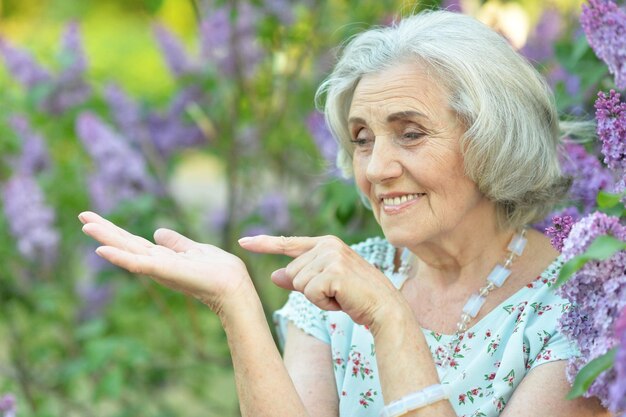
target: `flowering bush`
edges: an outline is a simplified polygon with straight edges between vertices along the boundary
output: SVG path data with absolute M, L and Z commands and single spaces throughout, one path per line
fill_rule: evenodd
M 148 238 L 160 226 L 172 227 L 199 240 L 213 242 L 236 253 L 235 241 L 244 234 L 263 233 L 314 235 L 333 232 L 349 241 L 361 240 L 379 230 L 359 202 L 354 186 L 330 172 L 324 159 L 334 142 L 322 124 L 312 124 L 314 90 L 329 68 L 329 49 L 358 28 L 344 26 L 355 19 L 376 24 L 388 10 L 397 10 L 396 1 L 356 2 L 347 11 L 332 2 L 278 0 L 226 2 L 199 1 L 181 2 L 137 1 L 134 6 L 120 0 L 119 20 L 127 19 L 132 7 L 141 7 L 131 19 L 153 36 L 141 45 L 141 50 L 157 50 L 172 81 L 149 94 L 136 92 L 135 84 L 145 81 L 98 73 L 92 67 L 88 25 L 79 18 L 63 23 L 56 55 L 42 57 L 0 32 L 0 80 L 7 81 L 0 92 L 4 110 L 0 116 L 0 257 L 3 261 L 0 287 L 0 417 L 15 417 L 17 403 L 21 416 L 50 415 L 86 416 L 237 415 L 237 404 L 227 345 L 217 319 L 188 298 L 162 290 L 101 262 L 93 253 L 92 241 L 81 235 L 76 214 L 89 208 Z M 266 258 L 248 262 L 266 311 L 271 312 L 283 303 L 287 295 L 273 287 L 267 277 L 280 265 Z M 182 37 L 172 29 L 173 16 L 186 8 L 196 12 L 192 36 Z M 111 1 L 84 4 L 95 16 L 109 16 Z M 193 189 L 184 179 L 201 161 L 201 180 L 192 172 Z M 122 44 L 133 42 L 133 37 L 121 32 Z M 25 1 L 6 9 L 18 10 Z M 140 57 L 132 65 L 144 66 Z M 106 27 L 116 24 L 108 17 Z
M 574 307 L 565 314 L 559 323 L 562 333 L 576 345 L 581 355 L 569 361 L 567 372 L 568 379 L 574 384 L 570 397 L 582 395 L 598 397 L 604 406 L 615 413 L 626 412 L 626 334 L 624 326 L 626 317 L 626 227 L 622 224 L 626 186 L 626 104 L 621 99 L 621 94 L 612 89 L 607 93 L 600 91 L 595 102 L 597 131 L 605 166 L 600 166 L 599 160 L 587 154 L 582 146 L 573 144 L 565 145 L 569 158 L 564 164 L 564 171 L 574 175 L 572 197 L 580 203 L 582 218 L 574 224 L 572 215 L 554 216 L 554 225 L 546 230 L 556 248 L 561 251 L 564 264 L 559 281 L 562 285 L 557 290 L 559 294 L 573 303 Z M 590 0 L 588 5 L 584 5 L 580 20 L 590 44 L 597 56 L 604 61 L 615 78 L 617 88 L 626 88 L 626 39 L 622 35 L 626 27 L 626 10 L 609 0 Z M 584 185 L 574 173 L 587 171 Z

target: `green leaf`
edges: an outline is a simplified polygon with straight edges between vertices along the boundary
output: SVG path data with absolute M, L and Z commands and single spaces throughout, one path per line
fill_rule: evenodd
M 613 366 L 615 356 L 617 348 L 613 348 L 606 353 L 594 359 L 585 365 L 577 374 L 571 390 L 567 395 L 567 399 L 573 399 L 581 396 L 587 391 L 595 379 L 604 371 Z
M 150 14 L 156 14 L 162 6 L 163 2 L 163 0 L 144 0 L 144 5 Z
M 615 206 L 620 203 L 620 201 L 623 196 L 619 194 L 608 193 L 604 191 L 600 191 L 597 196 L 597 203 L 600 208 L 610 208 Z
M 564 283 L 589 260 L 605 260 L 609 258 L 619 251 L 626 249 L 626 242 L 623 242 L 610 235 L 604 235 L 596 238 L 589 246 L 585 252 L 573 258 L 564 264 L 559 274 L 555 287 L 562 285 Z

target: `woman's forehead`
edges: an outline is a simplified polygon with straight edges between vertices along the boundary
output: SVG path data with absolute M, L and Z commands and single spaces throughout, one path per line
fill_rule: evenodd
M 407 63 L 391 67 L 380 72 L 368 74 L 362 77 L 355 89 L 350 108 L 350 118 L 359 117 L 364 118 L 373 113 L 386 115 L 407 113 L 416 113 L 412 115 L 428 117 L 448 109 L 447 96 L 442 86 L 425 70 L 423 66 L 415 63 Z

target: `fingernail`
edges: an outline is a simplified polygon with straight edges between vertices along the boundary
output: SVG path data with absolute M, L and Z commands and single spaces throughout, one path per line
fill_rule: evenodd
M 254 239 L 251 237 L 243 237 L 239 239 L 238 242 L 240 245 L 248 243 Z

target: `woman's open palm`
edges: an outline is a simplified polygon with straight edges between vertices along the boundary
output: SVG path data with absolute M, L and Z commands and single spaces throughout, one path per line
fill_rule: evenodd
M 198 243 L 174 231 L 167 229 L 157 229 L 154 234 L 155 243 L 130 233 L 93 212 L 83 212 L 78 216 L 83 225 L 83 231 L 103 245 L 96 250 L 97 254 L 108 261 L 133 273 L 147 275 L 164 286 L 197 298 L 218 313 L 224 301 L 237 292 L 252 284 L 244 263 L 238 257 L 212 245 Z

